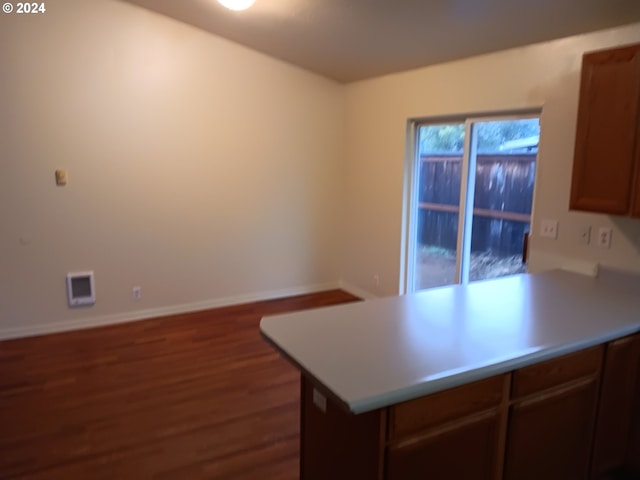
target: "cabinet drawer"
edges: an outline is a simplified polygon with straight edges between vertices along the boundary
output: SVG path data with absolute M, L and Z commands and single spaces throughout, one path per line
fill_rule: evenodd
M 430 430 L 426 436 L 406 445 L 394 445 L 387 448 L 387 457 L 386 480 L 457 480 L 461 479 L 488 480 L 494 479 L 498 460 L 501 415 L 496 411 L 470 418 L 450 428 Z
M 527 367 L 521 368 L 513 373 L 512 398 L 516 398 L 549 388 L 583 377 L 595 374 L 599 371 L 602 362 L 604 347 L 601 345 Z
M 389 440 L 395 439 L 435 425 L 458 419 L 463 416 L 469 415 L 495 407 L 501 403 L 505 389 L 505 385 L 508 380 L 508 375 L 501 375 L 409 401 L 390 407 L 389 430 Z

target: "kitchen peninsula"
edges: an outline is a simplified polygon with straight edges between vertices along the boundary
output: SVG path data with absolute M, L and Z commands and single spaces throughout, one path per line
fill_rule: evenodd
M 424 479 L 597 479 L 638 467 L 638 412 L 640 359 L 640 277 L 602 269 L 598 278 L 562 271 L 517 276 L 462 286 L 442 287 L 414 294 L 262 318 L 262 336 L 301 370 L 301 480 L 325 479 L 392 480 Z

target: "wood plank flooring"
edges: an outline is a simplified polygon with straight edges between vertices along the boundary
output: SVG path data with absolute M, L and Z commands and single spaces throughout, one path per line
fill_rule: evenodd
M 347 293 L 337 290 L 326 292 L 73 332 L 0 342 L 0 479 L 91 479 L 250 479 L 289 480 L 298 478 L 299 428 L 299 373 L 259 337 L 259 319 L 265 315 L 335 304 L 358 300 Z

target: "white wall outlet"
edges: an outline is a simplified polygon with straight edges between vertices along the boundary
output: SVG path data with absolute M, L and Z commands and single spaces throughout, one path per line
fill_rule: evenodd
M 599 247 L 604 248 L 610 248 L 611 246 L 612 232 L 612 228 L 608 227 L 601 227 L 598 232 L 598 236 L 597 243 Z
M 540 236 L 553 239 L 557 239 L 558 235 L 558 220 L 543 219 L 541 223 L 540 232 Z
M 313 391 L 313 404 L 320 410 L 324 413 L 326 413 L 327 407 L 327 397 L 314 388 Z
M 141 287 L 139 286 L 134 286 L 132 289 L 132 298 L 137 301 L 141 299 Z
M 379 274 L 374 274 L 372 277 L 373 284 L 376 289 L 380 287 L 380 278 Z
M 582 244 L 587 245 L 590 243 L 591 235 L 591 228 L 590 226 L 586 226 L 579 229 L 578 234 L 579 242 Z

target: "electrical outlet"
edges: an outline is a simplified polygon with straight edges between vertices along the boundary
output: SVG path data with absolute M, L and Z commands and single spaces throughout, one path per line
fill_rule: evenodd
M 579 229 L 578 233 L 579 241 L 582 244 L 587 245 L 590 243 L 591 233 L 591 228 L 590 226 L 586 226 Z
M 139 286 L 134 286 L 132 289 L 132 298 L 137 301 L 141 299 L 141 287 Z
M 540 236 L 553 239 L 557 239 L 558 235 L 558 220 L 553 220 L 545 219 L 541 221 Z
M 372 277 L 373 284 L 376 289 L 378 289 L 380 286 L 380 277 L 378 274 L 374 274 Z
M 599 247 L 604 248 L 611 248 L 612 228 L 608 227 L 601 227 L 598 232 L 598 238 L 597 243 Z

